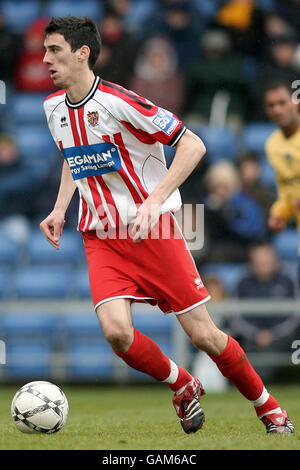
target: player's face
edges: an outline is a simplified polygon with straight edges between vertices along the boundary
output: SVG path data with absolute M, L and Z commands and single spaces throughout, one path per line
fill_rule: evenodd
M 55 85 L 60 88 L 67 88 L 74 82 L 74 77 L 79 70 L 78 51 L 73 52 L 70 45 L 60 33 L 54 33 L 53 34 L 47 35 L 44 42 L 44 47 L 45 53 L 43 61 L 47 66 L 51 77 Z
M 271 120 L 275 122 L 278 126 L 282 128 L 286 128 L 292 125 L 298 118 L 298 105 L 293 102 L 290 94 L 286 88 L 282 87 L 277 89 L 267 91 L 265 94 L 265 109 L 268 116 Z

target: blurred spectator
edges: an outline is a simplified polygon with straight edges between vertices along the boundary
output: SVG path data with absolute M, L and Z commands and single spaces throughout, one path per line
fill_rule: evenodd
M 121 18 L 114 13 L 109 12 L 105 15 L 100 23 L 99 28 L 101 34 L 102 44 L 101 53 L 95 65 L 95 73 L 105 80 L 115 82 L 127 88 L 128 87 L 129 79 L 133 72 L 133 64 L 135 59 L 137 46 L 136 42 L 129 33 L 125 31 Z
M 163 35 L 167 37 L 172 43 L 177 54 L 180 65 L 184 68 L 197 57 L 199 35 L 203 25 L 200 17 L 192 2 L 188 0 L 184 1 L 174 0 L 163 0 L 162 15 L 156 14 L 145 29 L 144 37 L 148 38 L 152 36 Z
M 184 101 L 183 79 L 178 69 L 178 62 L 176 52 L 171 44 L 166 39 L 158 37 L 154 37 L 145 42 L 139 53 L 136 61 L 134 74 L 130 82 L 130 89 L 140 95 L 145 97 L 154 103 L 159 103 L 161 107 L 169 110 L 176 114 L 181 114 Z
M 256 201 L 263 210 L 265 218 L 267 219 L 269 215 L 270 208 L 275 201 L 276 197 L 275 192 L 268 186 L 262 183 L 260 179 L 261 177 L 261 163 L 259 157 L 254 153 L 248 152 L 241 155 L 238 164 L 241 181 L 242 190 Z
M 201 51 L 201 56 L 190 65 L 186 71 L 186 82 L 185 86 L 186 100 L 186 105 L 185 112 L 188 120 L 198 123 L 209 122 L 211 115 L 216 112 L 215 108 L 219 108 L 218 115 L 221 111 L 225 116 L 223 120 L 227 125 L 235 128 L 239 128 L 244 120 L 247 107 L 247 96 L 243 76 L 243 62 L 242 57 L 233 50 L 233 46 L 229 35 L 224 31 L 213 29 L 205 32 L 202 38 Z
M 299 317 L 283 314 L 282 315 L 262 314 L 258 311 L 257 315 L 249 315 L 245 314 L 230 319 L 230 329 L 238 338 L 244 348 L 251 352 L 284 352 L 288 351 L 295 336 L 300 323 Z M 281 270 L 280 263 L 274 250 L 271 244 L 254 245 L 250 251 L 250 257 L 249 274 L 240 280 L 238 287 L 238 297 L 242 299 L 255 299 L 259 298 L 268 299 L 294 299 L 296 294 L 295 283 L 290 277 Z M 277 370 L 276 363 L 270 367 L 255 367 L 265 382 L 269 381 Z
M 123 24 L 126 31 L 131 33 L 137 38 L 144 36 L 144 30 L 148 23 L 151 22 L 151 19 L 155 14 L 156 18 L 160 11 L 159 4 L 159 0 L 108 0 L 109 10 L 116 14 L 122 21 Z
M 31 217 L 32 215 L 32 198 L 36 195 L 35 191 L 39 185 L 41 178 L 38 171 L 34 171 L 34 167 L 26 163 L 18 151 L 16 145 L 13 139 L 10 135 L 2 134 L 0 137 L 0 219 L 4 219 L 18 214 L 22 214 Z
M 16 62 L 19 46 L 20 38 L 16 35 L 7 30 L 5 25 L 3 16 L 0 11 L 0 79 L 5 80 L 11 80 L 13 75 L 13 70 Z
M 280 16 L 284 19 L 295 28 L 296 32 L 300 30 L 300 1 L 298 0 L 277 0 L 277 10 Z
M 230 35 L 236 51 L 238 51 L 244 55 L 249 55 L 257 57 L 261 55 L 261 48 L 264 32 L 264 22 L 265 12 L 261 9 L 258 0 L 230 0 L 225 2 L 221 2 L 221 6 L 218 11 L 215 18 L 215 24 L 220 27 L 224 28 Z
M 251 244 L 264 238 L 266 229 L 266 222 L 262 210 L 255 200 L 244 192 L 241 187 L 241 183 L 238 172 L 234 165 L 226 161 L 215 164 L 209 168 L 206 175 L 205 180 L 207 192 L 203 199 L 205 209 L 205 228 L 206 234 L 205 243 L 209 245 L 207 262 L 245 262 L 248 258 L 248 250 Z
M 250 267 L 251 273 L 241 280 L 238 286 L 238 295 L 241 299 L 243 297 L 278 298 L 293 298 L 295 295 L 295 282 L 288 276 L 281 272 L 279 260 L 271 244 L 266 244 L 255 245 L 250 251 Z
M 204 283 L 208 291 L 211 296 L 211 300 L 215 302 L 220 302 L 226 299 L 227 298 L 227 294 L 224 286 L 220 278 L 214 275 L 211 275 L 204 278 Z
M 49 20 L 44 18 L 40 18 L 31 24 L 25 32 L 23 44 L 23 48 L 18 59 L 14 76 L 14 83 L 18 91 L 29 92 L 47 92 L 55 89 L 53 82 L 49 75 L 48 68 L 43 62 L 44 52 L 43 48 L 44 40 L 44 28 L 49 22 Z
M 272 40 L 269 50 L 269 57 L 259 62 L 257 71 L 257 75 L 252 85 L 253 92 L 256 103 L 256 114 L 255 119 L 265 119 L 265 115 L 262 114 L 261 109 L 262 111 L 261 103 L 263 99 L 264 91 L 269 83 L 273 81 L 275 76 L 277 81 L 283 81 L 289 84 L 298 79 L 299 75 L 297 71 L 297 41 L 294 35 L 286 35 L 282 36 L 279 36 Z

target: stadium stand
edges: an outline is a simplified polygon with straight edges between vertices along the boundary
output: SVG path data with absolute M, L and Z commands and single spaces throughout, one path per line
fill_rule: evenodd
M 13 111 L 14 117 L 16 124 L 20 125 L 25 124 L 40 125 L 44 122 L 46 127 L 46 122 L 45 115 L 42 104 L 47 95 L 43 93 L 23 93 L 19 92 L 15 93 L 13 101 Z
M 30 23 L 36 19 L 41 15 L 42 11 L 41 3 L 37 0 L 3 0 L 1 3 L 1 11 L 3 15 L 6 26 L 14 33 L 22 33 Z
M 221 281 L 224 286 L 226 292 L 231 296 L 235 296 L 238 283 L 242 276 L 246 272 L 246 268 L 247 264 L 243 263 L 206 263 L 201 268 L 201 273 L 204 278 L 208 276 L 217 276 Z
M 79 264 L 84 254 L 82 240 L 79 234 L 74 230 L 66 229 L 60 243 L 60 250 L 55 250 L 49 243 L 45 243 L 45 236 L 38 230 L 34 230 L 30 235 L 27 247 L 27 254 L 29 263 L 33 265 L 46 265 L 75 266 Z
M 298 252 L 299 238 L 299 234 L 297 230 L 292 228 L 288 228 L 282 232 L 273 236 L 273 244 L 276 251 L 280 258 L 285 261 L 297 261 Z
M 211 165 L 221 160 L 226 159 L 232 161 L 236 161 L 237 157 L 238 148 L 237 143 L 237 139 L 232 129 L 228 127 L 206 126 L 199 126 L 201 127 L 194 128 L 194 132 L 201 138 L 205 141 L 206 148 L 207 152 L 207 157 Z
M 20 259 L 20 248 L 17 243 L 13 240 L 13 238 L 8 236 L 7 234 L 3 233 L 0 230 L 0 266 L 6 267 L 11 266 L 11 267 L 16 265 L 16 264 Z
M 267 139 L 277 127 L 274 124 L 266 122 L 254 122 L 244 126 L 243 135 L 243 140 L 242 144 L 245 150 L 257 153 L 259 156 L 264 157 L 265 155 L 265 143 Z
M 15 296 L 20 299 L 30 298 L 45 299 L 55 298 L 60 299 L 68 298 L 66 297 L 71 294 L 72 288 L 71 270 L 65 267 L 29 266 L 17 269 L 14 280 L 15 286 Z
M 101 2 L 94 0 L 86 0 L 83 2 L 80 0 L 65 0 L 67 1 L 54 0 L 46 5 L 44 12 L 49 17 L 62 17 L 70 15 L 75 16 L 88 16 L 92 17 L 95 21 L 99 22 L 103 12 Z

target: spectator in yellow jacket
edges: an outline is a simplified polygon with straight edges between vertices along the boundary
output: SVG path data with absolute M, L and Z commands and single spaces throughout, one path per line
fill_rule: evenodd
M 297 94 L 290 84 L 282 82 L 275 82 L 267 87 L 264 94 L 264 103 L 266 113 L 270 119 L 278 125 L 278 129 L 273 132 L 266 142 L 266 151 L 267 157 L 275 172 L 276 178 L 278 196 L 271 208 L 268 223 L 270 229 L 275 232 L 279 232 L 285 229 L 287 223 L 291 217 L 295 216 L 297 221 L 297 226 L 300 233 L 300 120 L 299 103 L 297 99 Z

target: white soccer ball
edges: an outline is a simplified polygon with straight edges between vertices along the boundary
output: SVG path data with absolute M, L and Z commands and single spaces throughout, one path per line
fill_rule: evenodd
M 15 395 L 12 401 L 11 411 L 14 422 L 17 428 L 24 433 L 45 433 L 50 434 L 59 431 L 65 424 L 68 416 L 69 410 L 68 402 L 66 397 L 62 390 L 57 386 L 49 382 L 43 381 L 34 381 L 22 386 Z

